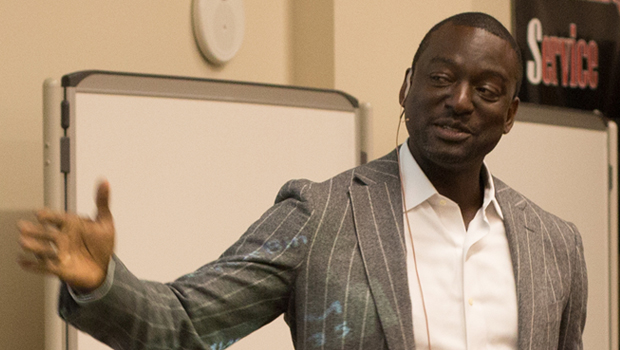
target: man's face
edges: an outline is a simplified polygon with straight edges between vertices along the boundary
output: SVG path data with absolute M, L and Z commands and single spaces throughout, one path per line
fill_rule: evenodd
M 482 29 L 464 26 L 456 26 L 448 22 L 433 33 L 429 45 L 419 58 L 414 69 L 410 91 L 405 98 L 404 93 L 405 82 L 401 91 L 401 103 L 405 109 L 407 120 L 407 128 L 410 136 L 409 147 L 416 161 L 424 168 L 429 165 L 438 166 L 445 169 L 457 170 L 480 165 L 486 155 L 496 146 L 502 135 L 511 129 L 519 102 L 518 98 L 514 98 L 518 60 L 515 53 L 506 41 Z

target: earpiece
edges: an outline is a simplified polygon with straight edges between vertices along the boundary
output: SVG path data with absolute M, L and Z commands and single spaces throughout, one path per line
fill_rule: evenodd
M 402 101 L 401 100 L 401 104 L 404 108 L 405 101 L 407 97 L 410 90 L 411 85 L 411 81 L 413 73 L 413 72 L 412 68 L 408 68 L 407 71 L 405 81 L 405 88 Z M 401 115 L 401 121 L 404 114 L 404 110 L 403 108 L 403 112 Z M 409 118 L 405 118 L 405 121 L 409 121 Z
M 410 68 L 407 69 L 406 82 L 406 86 L 404 94 L 404 98 L 405 100 L 409 92 L 411 85 L 411 81 L 413 72 L 414 71 Z

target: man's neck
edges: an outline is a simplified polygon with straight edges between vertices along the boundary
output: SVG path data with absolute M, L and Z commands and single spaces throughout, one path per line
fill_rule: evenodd
M 430 181 L 438 192 L 440 194 L 452 200 L 459 205 L 466 228 L 468 227 L 469 223 L 475 216 L 480 207 L 482 206 L 484 197 L 484 185 L 487 179 L 482 170 L 482 163 L 467 167 L 455 169 L 447 169 L 434 165 L 425 164 L 416 159 L 420 167 Z

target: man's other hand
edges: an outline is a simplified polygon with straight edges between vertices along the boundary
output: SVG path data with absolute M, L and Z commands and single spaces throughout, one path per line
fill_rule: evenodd
M 20 233 L 19 242 L 25 253 L 17 259 L 22 268 L 30 272 L 54 274 L 76 291 L 84 293 L 93 291 L 105 281 L 108 265 L 113 253 L 115 232 L 112 215 L 109 208 L 109 199 L 110 187 L 108 182 L 104 181 L 98 186 L 96 199 L 97 213 L 95 220 L 63 212 L 55 212 L 45 209 L 41 210 L 36 214 L 38 223 L 23 221 L 18 223 Z

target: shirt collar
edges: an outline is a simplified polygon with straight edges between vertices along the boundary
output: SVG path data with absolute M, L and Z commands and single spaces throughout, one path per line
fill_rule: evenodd
M 406 212 L 426 201 L 434 195 L 440 195 L 414 159 L 409 149 L 407 140 L 401 145 L 399 155 L 399 161 L 400 167 L 406 206 Z M 485 163 L 482 170 L 486 172 L 486 179 L 483 202 L 482 208 L 486 211 L 491 203 L 499 217 L 503 220 L 504 218 L 500 207 L 495 195 L 495 188 L 493 178 Z

